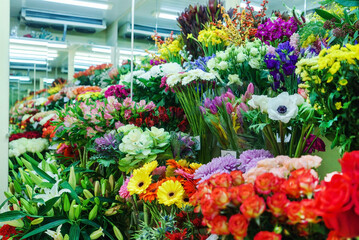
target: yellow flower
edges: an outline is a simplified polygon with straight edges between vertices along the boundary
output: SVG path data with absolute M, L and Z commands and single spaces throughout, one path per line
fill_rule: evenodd
M 330 76 L 327 81 L 327 83 L 328 83 L 332 82 L 333 78 L 333 76 Z
M 329 71 L 333 76 L 340 68 L 341 67 L 340 62 L 335 62 L 329 70 Z
M 185 195 L 184 193 L 182 200 L 178 202 L 175 203 L 178 208 L 185 208 L 187 206 L 192 206 L 189 202 L 189 198 L 186 193 Z
M 347 85 L 348 83 L 349 82 L 345 79 L 341 79 L 338 83 L 343 86 Z
M 336 104 L 335 102 L 335 106 L 337 110 L 340 110 L 342 107 L 342 103 L 341 102 L 337 102 Z
M 196 163 L 191 163 L 190 166 L 191 169 L 196 170 L 200 167 L 202 166 L 202 164 Z
M 166 177 L 170 177 L 174 176 L 174 174 L 175 168 L 170 167 L 172 166 L 167 166 L 166 171 Z
M 151 183 L 152 179 L 152 177 L 148 175 L 147 171 L 144 169 L 135 169 L 133 175 L 128 184 L 127 189 L 130 193 L 131 195 L 136 194 L 140 194 L 145 192 L 148 187 Z
M 183 199 L 184 191 L 183 187 L 179 181 L 176 181 L 170 180 L 160 184 L 162 185 L 158 188 L 157 195 L 158 202 L 167 206 L 170 206 L 174 204 L 179 203 L 184 200 Z
M 144 166 L 140 169 L 142 169 L 147 172 L 148 175 L 152 173 L 152 171 L 156 169 L 158 165 L 158 162 L 156 161 L 152 161 L 152 162 L 144 164 Z

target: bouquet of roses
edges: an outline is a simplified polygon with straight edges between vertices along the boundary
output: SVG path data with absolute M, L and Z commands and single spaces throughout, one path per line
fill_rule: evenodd
M 207 226 L 210 233 L 215 235 L 226 236 L 231 235 L 235 239 L 242 239 L 246 237 L 250 239 L 282 239 L 282 235 L 287 239 L 297 239 L 296 236 L 310 236 L 320 238 L 324 237 L 321 231 L 323 226 L 319 224 L 320 219 L 315 210 L 315 200 L 311 199 L 318 182 L 318 177 L 315 171 L 307 167 L 298 169 L 290 172 L 284 176 L 279 176 L 270 170 L 262 172 L 255 178 L 253 182 L 248 181 L 241 171 L 237 170 L 223 173 L 219 172 L 202 181 L 198 184 L 196 193 L 190 199 L 190 203 L 196 206 L 195 211 L 203 214 L 204 222 Z M 257 163 L 259 164 L 264 163 L 265 159 Z M 200 167 L 195 174 L 200 171 Z

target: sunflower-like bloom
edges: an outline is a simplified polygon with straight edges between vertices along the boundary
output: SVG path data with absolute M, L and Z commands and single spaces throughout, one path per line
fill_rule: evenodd
M 145 192 L 151 183 L 152 179 L 152 176 L 149 176 L 149 174 L 147 170 L 145 169 L 139 169 L 134 171 L 133 175 L 130 180 L 128 184 L 127 189 L 130 193 L 130 195 L 136 194 L 140 194 Z
M 170 180 L 165 182 L 158 188 L 157 195 L 158 202 L 167 206 L 170 206 L 177 203 L 181 203 L 183 200 L 184 192 L 185 194 L 183 187 L 179 181 L 176 181 Z
M 151 174 L 157 167 L 158 166 L 158 162 L 157 161 L 153 161 L 145 164 L 144 165 L 141 169 L 145 170 L 147 173 L 147 175 Z

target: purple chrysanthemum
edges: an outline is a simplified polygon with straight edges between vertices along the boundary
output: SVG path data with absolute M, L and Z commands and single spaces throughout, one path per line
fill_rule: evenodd
M 231 171 L 240 170 L 240 164 L 239 159 L 237 159 L 233 156 L 228 155 L 226 156 L 212 159 L 212 161 L 204 165 L 203 165 L 196 170 L 194 174 L 194 179 L 199 179 L 201 180 L 197 183 L 200 183 L 208 179 L 213 175 L 219 173 L 219 174 L 224 173 L 230 173 Z
M 268 158 L 272 158 L 273 156 L 269 151 L 261 149 L 262 150 L 248 150 L 243 152 L 240 156 L 239 162 L 241 163 L 239 170 L 243 171 L 241 172 L 246 172 L 257 165 L 258 161 Z

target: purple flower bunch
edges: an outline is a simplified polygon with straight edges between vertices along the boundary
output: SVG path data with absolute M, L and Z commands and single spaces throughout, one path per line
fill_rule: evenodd
M 272 50 L 266 54 L 264 58 L 264 61 L 272 76 L 274 80 L 273 86 L 272 86 L 275 91 L 283 84 L 285 80 L 285 76 L 291 76 L 295 72 L 296 64 L 298 60 L 298 56 L 295 48 L 291 45 L 289 41 L 285 41 L 287 42 L 280 43 L 273 53 Z
M 281 18 L 276 18 L 278 19 L 274 20 L 273 21 L 269 19 L 265 22 L 264 23 L 259 25 L 257 30 L 256 37 L 260 39 L 261 39 L 261 41 L 269 45 L 270 43 L 271 42 L 278 41 L 280 42 L 288 40 L 297 30 L 298 29 L 298 25 L 294 18 L 293 17 L 286 21 Z
M 215 57 L 215 54 L 211 55 L 213 56 L 201 57 L 201 56 L 197 59 L 194 61 L 188 63 L 188 70 L 200 69 L 205 72 L 207 72 L 207 62 L 211 59 Z
M 174 158 L 187 159 L 196 157 L 196 152 L 199 143 L 193 138 L 189 135 L 179 132 L 178 134 L 174 133 L 173 134 L 171 142 L 172 149 L 173 155 Z
M 244 173 L 248 171 L 252 168 L 256 167 L 257 163 L 261 160 L 268 158 L 272 158 L 273 156 L 269 151 L 261 149 L 262 150 L 248 150 L 243 152 L 240 156 L 239 163 L 240 161 L 240 170 Z
M 150 61 L 150 65 L 154 66 L 159 65 L 166 63 L 168 62 L 164 59 L 151 59 Z
M 196 170 L 194 174 L 194 179 L 201 179 L 199 180 L 198 184 L 210 178 L 213 174 L 229 173 L 236 170 L 240 170 L 240 161 L 233 156 L 229 155 L 212 159 L 212 161 L 204 165 L 203 165 Z
M 100 152 L 104 152 L 108 151 L 112 149 L 117 149 L 120 143 L 113 133 L 109 133 L 107 134 L 106 134 L 102 137 L 95 139 L 95 147 L 96 151 Z
M 129 89 L 125 89 L 127 88 L 123 85 L 112 85 L 114 86 L 110 86 L 105 92 L 105 97 L 107 98 L 113 96 L 115 96 L 117 98 L 125 98 L 129 95 L 130 91 Z
M 212 114 L 217 114 L 220 107 L 221 108 L 223 105 L 223 103 L 226 107 L 226 109 L 229 115 L 230 114 L 232 113 L 234 109 L 232 105 L 232 103 L 235 99 L 235 97 L 230 89 L 225 93 L 220 96 L 216 96 L 214 99 L 206 98 L 204 101 L 203 106 L 200 106 L 200 109 L 203 115 L 204 114 L 207 112 L 207 108 Z

